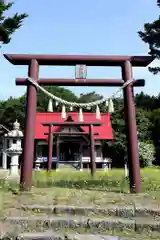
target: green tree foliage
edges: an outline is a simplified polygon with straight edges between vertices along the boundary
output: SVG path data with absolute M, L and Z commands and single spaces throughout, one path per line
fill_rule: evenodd
M 159 59 L 160 59 L 160 16 L 158 16 L 158 18 L 154 21 L 150 23 L 145 23 L 144 25 L 144 29 L 143 31 L 139 31 L 138 33 L 140 37 L 143 41 L 149 45 L 149 54 L 153 56 L 154 58 Z M 149 70 L 155 74 L 159 73 L 160 71 L 160 67 L 156 67 L 152 68 L 150 66 Z M 157 4 L 159 8 L 160 6 L 160 1 L 158 0 L 157 0 Z
M 152 139 L 152 135 L 153 123 L 151 121 L 151 112 L 146 110 L 146 109 L 141 108 L 137 108 L 136 111 L 137 128 L 138 134 L 138 138 L 140 141 L 144 141 L 145 138 L 145 141 L 148 141 Z
M 119 98 L 118 98 L 114 100 L 115 106 L 115 111 L 111 116 L 112 125 L 114 138 L 114 144 L 111 142 L 108 143 L 114 154 L 114 159 L 118 160 L 119 165 L 120 165 L 124 164 L 124 160 L 127 153 L 127 145 L 125 117 L 123 99 Z M 151 117 L 152 117 L 152 113 L 151 109 L 155 107 L 154 105 L 156 102 L 157 98 L 148 96 L 143 93 L 141 93 L 136 95 L 135 99 L 136 105 L 138 105 L 136 109 L 136 116 L 137 124 L 138 140 L 141 141 L 148 141 L 152 142 L 154 125 L 152 122 Z M 148 102 L 153 102 L 149 108 L 147 103 L 150 103 Z
M 22 103 L 21 98 L 14 98 L 10 97 L 7 101 L 1 101 L 0 104 L 0 124 L 4 125 L 6 128 L 11 129 L 13 123 L 17 118 L 20 123 L 23 129 L 25 117 L 25 110 L 24 112 L 25 107 L 24 103 Z M 0 137 L 4 135 L 5 130 L 2 127 L 0 130 Z
M 157 143 L 160 139 L 160 108 L 156 108 L 158 109 L 154 109 L 152 112 L 151 117 L 151 121 L 153 125 L 152 132 L 152 138 L 154 141 L 156 145 Z
M 124 162 L 124 158 L 126 155 L 126 131 L 124 117 L 124 109 L 123 100 L 120 98 L 118 98 L 114 100 L 115 110 L 113 114 L 112 112 L 111 119 L 112 127 L 113 129 L 114 143 L 110 142 L 108 142 L 108 144 L 112 151 L 110 151 L 114 154 L 113 158 L 115 159 L 118 159 L 119 164 L 122 165 Z
M 152 110 L 154 109 L 156 104 L 160 103 L 160 102 L 156 101 L 158 100 L 158 97 L 156 98 L 153 96 L 148 95 L 143 93 L 142 91 L 141 93 L 136 95 L 136 107 L 139 108 L 143 108 L 145 105 L 145 110 L 150 111 L 148 110 Z
M 47 86 L 49 87 L 44 87 L 47 91 L 55 95 L 56 96 L 61 98 L 67 101 L 73 102 L 77 102 L 77 96 L 71 91 L 62 87 L 54 86 Z M 37 111 L 47 111 L 48 104 L 49 100 L 49 97 L 41 91 L 38 91 L 38 96 L 37 107 Z M 61 106 L 56 106 L 54 101 L 53 104 L 54 111 L 61 111 Z
M 26 13 L 20 14 L 17 13 L 11 17 L 7 17 L 7 19 L 4 15 L 5 12 L 10 9 L 13 4 L 14 3 L 11 3 L 5 4 L 4 1 L 0 1 L 0 41 L 4 44 L 6 44 L 10 42 L 12 34 L 21 27 L 22 24 L 24 19 L 28 16 Z
M 77 102 L 82 103 L 93 102 L 99 100 L 103 98 L 104 97 L 98 94 L 94 91 L 93 92 L 87 93 L 85 94 L 81 93 L 79 98 L 78 98 Z M 89 109 L 84 109 L 84 111 L 91 112 L 95 112 L 95 108 L 87 108 Z M 103 103 L 100 107 L 100 111 L 103 112 L 105 112 L 105 108 L 106 109 Z
M 103 96 L 101 96 L 94 91 L 86 94 L 81 93 L 83 94 L 80 94 L 80 96 L 78 100 L 78 102 L 84 103 L 96 101 L 102 99 Z
M 148 167 L 152 166 L 153 160 L 154 162 L 155 154 L 155 148 L 153 144 L 152 143 L 144 142 L 139 142 L 139 156 L 141 167 Z

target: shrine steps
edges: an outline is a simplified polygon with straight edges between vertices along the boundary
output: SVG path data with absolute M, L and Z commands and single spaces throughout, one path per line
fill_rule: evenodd
M 160 209 L 150 206 L 146 207 L 140 206 L 127 206 L 109 205 L 105 208 L 98 207 L 74 206 L 55 206 L 33 205 L 28 206 L 24 205 L 21 208 L 21 216 L 12 217 L 8 216 L 0 220 L 5 224 L 13 228 L 15 232 L 19 235 L 19 239 L 55 239 L 88 239 L 99 240 L 101 239 L 112 240 L 112 238 L 106 235 L 115 235 L 123 237 L 121 238 L 113 238 L 113 240 L 123 239 L 146 239 L 144 240 L 152 239 L 145 233 L 151 234 L 156 235 L 156 239 L 160 239 Z M 68 234 L 68 238 L 65 238 L 65 234 Z M 143 238 L 143 232 L 145 234 Z M 105 239 L 102 235 L 105 235 Z
M 61 214 L 77 215 L 88 216 L 106 216 L 121 217 L 125 218 L 136 217 L 145 217 L 160 218 L 160 208 L 155 207 L 146 205 L 148 206 L 133 205 L 127 206 L 112 204 L 108 205 L 104 208 L 105 207 L 91 206 L 76 206 L 56 205 L 57 206 L 49 205 L 41 205 L 35 204 L 33 205 L 22 205 L 21 208 L 25 211 L 32 211 L 35 213 L 45 213 L 50 215 Z
M 136 235 L 135 237 L 131 238 L 127 237 L 123 238 L 123 237 L 105 235 L 91 234 L 65 234 L 49 233 L 36 233 L 34 234 L 27 234 L 20 236 L 17 240 L 53 240 L 150 240 L 153 238 L 142 238 L 141 235 Z M 156 240 L 159 240 L 160 238 L 158 237 L 152 239 Z M 8 238 L 7 240 L 9 240 Z
M 135 232 L 135 231 L 140 233 L 142 231 L 156 231 L 160 232 L 160 220 L 156 219 L 136 218 L 129 218 L 131 219 L 116 217 L 101 217 L 71 216 L 68 215 L 64 216 L 54 216 L 50 217 L 41 215 L 39 216 L 29 216 L 13 217 L 9 217 L 3 220 L 6 222 L 13 225 L 17 226 L 19 225 L 22 230 L 24 225 L 26 229 L 27 229 L 31 231 L 38 230 L 38 231 L 51 229 L 55 231 L 58 229 L 68 229 L 77 231 L 82 229 L 91 233 L 95 233 L 99 232 L 103 233 L 106 231 L 130 231 Z M 20 226 L 21 224 L 22 222 L 22 226 Z
M 70 234 L 66 233 L 67 234 L 62 234 L 55 232 L 49 231 L 47 231 L 43 233 L 27 233 L 19 235 L 19 240 L 68 240 L 66 239 L 71 240 L 124 240 L 124 239 L 117 236 L 111 236 L 96 234 L 77 234 L 79 233 L 72 234 L 74 233 Z M 125 240 L 127 240 L 126 238 Z

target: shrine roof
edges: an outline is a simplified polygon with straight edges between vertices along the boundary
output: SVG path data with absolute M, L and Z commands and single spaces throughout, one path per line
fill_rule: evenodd
M 72 120 L 77 122 L 78 120 L 78 113 L 76 112 L 71 112 L 68 114 L 67 115 L 66 119 L 62 119 L 61 117 L 61 113 L 59 112 L 49 113 L 51 112 L 37 112 L 36 115 L 36 124 L 35 139 L 39 139 L 44 140 L 48 138 L 45 134 L 46 133 L 49 131 L 49 127 L 45 126 L 44 126 L 40 123 L 59 122 L 61 123 L 66 121 L 69 116 L 73 119 Z M 95 126 L 93 127 L 94 131 L 94 133 L 99 133 L 99 135 L 96 135 L 94 136 L 95 140 L 112 140 L 113 138 L 112 128 L 110 118 L 110 113 L 102 113 L 101 116 L 101 120 L 98 121 L 102 123 L 102 125 L 100 126 Z M 95 113 L 83 112 L 84 122 L 88 123 L 89 122 L 97 122 Z M 60 132 L 63 127 L 61 126 L 57 127 L 53 127 L 53 131 L 51 132 Z M 80 130 L 85 132 L 89 132 L 89 128 L 86 126 L 81 126 Z

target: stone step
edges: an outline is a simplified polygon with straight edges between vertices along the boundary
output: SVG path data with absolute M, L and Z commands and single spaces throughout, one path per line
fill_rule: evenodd
M 138 233 L 117 232 L 115 231 L 111 232 L 107 232 L 103 234 L 97 233 L 93 233 L 68 231 L 56 231 L 50 230 L 42 232 L 34 232 L 36 231 L 30 232 L 20 232 L 18 233 L 16 229 L 13 233 L 5 232 L 1 233 L 0 238 L 0 239 L 5 240 L 14 240 L 12 239 L 19 240 L 68 240 L 116 240 L 149 240 L 153 239 L 160 240 L 160 235 L 158 232 L 146 233 L 148 232 Z
M 110 236 L 95 234 L 76 234 L 78 233 L 72 234 L 62 234 L 50 231 L 49 232 L 31 233 L 24 233 L 19 235 L 18 238 L 20 240 L 68 240 L 66 239 L 71 240 L 123 240 L 123 238 L 116 236 Z
M 45 216 L 36 216 L 38 217 L 32 216 L 24 217 L 9 217 L 2 219 L 1 217 L 1 221 L 11 226 L 15 225 L 18 226 L 21 231 L 21 232 L 26 230 L 29 231 L 35 230 L 38 231 L 53 229 L 52 230 L 62 229 L 60 230 L 66 229 L 70 229 L 75 231 L 79 229 L 82 229 L 90 232 L 91 233 L 103 233 L 107 231 L 127 231 L 140 232 L 144 230 L 147 231 L 151 231 L 149 232 L 155 231 L 160 232 L 160 220 L 155 219 L 143 218 L 123 218 L 113 217 L 95 218 L 91 218 L 83 216 L 65 216 L 61 217 L 55 216 L 49 217 Z
M 80 215 L 89 216 L 93 215 L 108 216 L 113 216 L 126 218 L 135 217 L 145 217 L 160 218 L 160 208 L 156 208 L 152 206 L 146 206 L 148 207 L 140 206 L 132 206 L 134 205 L 128 206 L 113 205 L 109 205 L 105 208 L 99 207 L 92 206 L 94 207 L 86 206 L 69 206 L 63 205 L 65 206 L 59 205 L 55 206 L 51 205 L 45 206 L 47 205 L 41 205 L 36 204 L 32 205 L 22 205 L 22 209 L 26 211 L 32 211 L 35 213 L 45 213 L 50 215 L 55 214 L 59 214 Z
M 153 239 L 160 240 L 160 236 L 158 232 L 152 234 L 150 233 L 146 234 L 148 233 L 136 233 L 127 235 L 122 233 L 120 234 L 115 232 L 111 232 L 113 233 L 102 235 L 104 234 L 92 234 L 73 232 L 61 232 L 49 230 L 48 231 L 42 232 L 27 232 L 19 233 L 19 235 L 16 231 L 14 234 L 3 233 L 0 238 L 0 239 L 5 240 L 14 240 L 12 239 L 19 240 L 68 240 L 66 239 L 71 240 L 149 240 Z

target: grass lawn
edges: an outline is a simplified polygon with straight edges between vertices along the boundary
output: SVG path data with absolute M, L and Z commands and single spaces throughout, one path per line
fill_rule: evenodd
M 33 186 L 31 192 L 25 193 L 20 193 L 18 190 L 18 185 L 12 182 L 4 184 L 1 180 L 0 190 L 0 194 L 1 198 L 0 205 L 3 210 L 5 204 L 5 209 L 13 206 L 19 205 L 19 203 L 38 204 L 42 203 L 47 204 L 68 204 L 72 205 L 76 204 L 85 205 L 100 205 L 104 206 L 107 204 L 112 204 L 116 203 L 125 205 L 132 204 L 153 204 L 160 205 L 160 168 L 141 169 L 141 193 L 133 196 L 134 195 L 129 194 L 129 187 L 128 180 L 124 176 L 124 170 L 112 170 L 108 173 L 101 171 L 97 172 L 95 176 L 91 177 L 89 171 L 79 172 L 80 171 L 74 172 L 59 172 L 51 171 L 49 174 L 45 171 L 33 172 Z
M 160 203 L 160 168 L 141 169 L 141 193 L 139 194 L 133 195 L 129 193 L 129 187 L 128 180 L 124 176 L 124 170 L 112 170 L 108 173 L 101 171 L 97 172 L 95 176 L 91 177 L 89 171 L 78 172 L 80 171 L 68 171 L 58 172 L 52 171 L 48 173 L 45 171 L 33 172 L 33 179 L 32 188 L 30 192 L 23 193 L 19 192 L 18 184 L 12 182 L 6 183 L 1 178 L 0 187 L 0 216 L 22 216 L 30 213 L 24 212 L 19 208 L 23 204 L 32 204 L 55 205 L 97 206 L 105 207 L 112 204 L 129 206 L 138 205 L 144 206 L 147 205 L 155 207 L 159 207 Z M 155 239 L 159 239 L 156 234 Z M 153 240 L 154 238 L 148 238 Z

